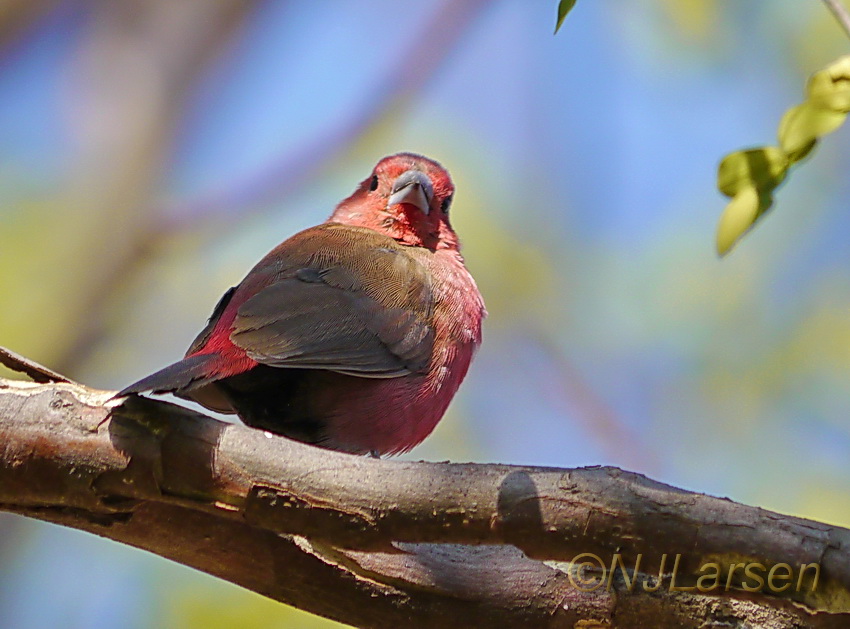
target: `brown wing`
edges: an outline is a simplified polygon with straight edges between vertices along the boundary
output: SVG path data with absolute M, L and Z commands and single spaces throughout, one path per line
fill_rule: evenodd
M 433 319 L 434 299 L 427 270 L 405 248 L 389 238 L 371 230 L 332 224 L 326 224 L 297 234 L 269 254 L 253 272 L 263 275 L 273 274 L 274 280 L 238 305 L 230 339 L 254 360 L 271 366 L 326 369 L 364 377 L 395 377 L 427 370 L 434 343 Z M 238 289 L 233 300 L 240 303 Z

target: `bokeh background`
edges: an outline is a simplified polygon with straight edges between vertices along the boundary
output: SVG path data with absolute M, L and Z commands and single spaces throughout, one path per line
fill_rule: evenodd
M 409 458 L 570 466 L 613 463 L 683 487 L 850 527 L 850 136 L 845 129 L 830 136 L 779 192 L 775 209 L 728 258 L 719 261 L 712 248 L 716 221 L 725 201 L 714 189 L 716 165 L 725 152 L 773 141 L 782 112 L 801 100 L 805 78 L 850 48 L 850 43 L 821 3 L 792 0 L 580 0 L 559 34 L 553 36 L 557 0 L 342 1 L 162 0 L 1 0 L 0 25 L 0 343 L 95 387 L 118 388 L 181 356 L 220 295 L 274 245 L 298 229 L 321 222 L 383 155 L 406 149 L 439 159 L 453 174 L 458 189 L 453 214 L 467 260 L 489 306 L 484 347 L 443 423 Z M 156 557 L 81 533 L 0 514 L 0 629 L 329 627 L 328 623 Z

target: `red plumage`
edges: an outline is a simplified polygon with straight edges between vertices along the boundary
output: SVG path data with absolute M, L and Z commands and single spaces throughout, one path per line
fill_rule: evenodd
M 120 394 L 169 392 L 222 412 L 236 412 L 246 424 L 333 449 L 359 453 L 394 453 L 407 451 L 425 438 L 438 423 L 466 374 L 473 355 L 481 340 L 481 323 L 486 311 L 477 286 L 465 267 L 448 214 L 454 188 L 448 173 L 436 162 L 415 154 L 403 153 L 384 158 L 348 198 L 341 202 L 326 222 L 290 237 L 261 260 L 240 284 L 223 295 L 207 325 L 191 345 L 185 358 L 125 388 Z

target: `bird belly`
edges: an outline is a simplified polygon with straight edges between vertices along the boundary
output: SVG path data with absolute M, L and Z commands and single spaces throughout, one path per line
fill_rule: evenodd
M 408 451 L 430 434 L 443 415 L 468 368 L 469 361 L 452 353 L 449 364 L 439 360 L 428 373 L 386 379 L 364 378 L 323 370 L 280 368 L 261 365 L 243 374 L 221 380 L 212 385 L 227 399 L 245 424 L 304 442 L 346 452 L 392 454 Z

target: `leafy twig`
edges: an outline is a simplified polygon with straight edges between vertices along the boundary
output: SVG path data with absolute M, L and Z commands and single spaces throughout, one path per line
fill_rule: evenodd
M 786 111 L 778 127 L 779 146 L 760 147 L 733 152 L 722 160 L 718 170 L 718 189 L 731 198 L 719 221 L 717 233 L 717 249 L 720 255 L 725 255 L 741 237 L 759 221 L 773 204 L 773 193 L 785 179 L 790 169 L 809 155 L 822 137 L 840 127 L 850 112 L 850 55 L 840 58 L 811 76 L 806 87 L 806 101 Z

